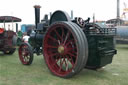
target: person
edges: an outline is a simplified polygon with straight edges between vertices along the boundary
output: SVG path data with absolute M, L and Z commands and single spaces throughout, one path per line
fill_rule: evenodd
M 25 41 L 27 43 L 28 42 L 30 37 L 28 36 L 26 32 L 25 32 L 22 39 L 24 43 Z

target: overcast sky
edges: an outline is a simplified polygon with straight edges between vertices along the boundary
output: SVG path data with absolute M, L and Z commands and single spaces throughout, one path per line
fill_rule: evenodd
M 49 14 L 49 12 L 54 12 L 56 10 L 62 10 L 67 11 L 70 15 L 70 11 L 73 10 L 74 12 L 74 16 L 77 17 L 83 17 L 81 18 L 86 19 L 89 17 L 91 17 L 91 20 L 94 12 L 96 20 L 106 20 L 111 19 L 116 17 L 116 4 L 117 0 L 0 0 L 0 16 L 9 15 L 15 16 L 21 18 L 23 24 L 34 24 L 34 10 L 33 6 L 36 5 L 41 5 L 41 19 L 43 18 L 44 14 Z M 124 1 L 128 6 L 128 0 L 120 0 L 120 16 L 123 12 L 124 4 L 123 5 Z

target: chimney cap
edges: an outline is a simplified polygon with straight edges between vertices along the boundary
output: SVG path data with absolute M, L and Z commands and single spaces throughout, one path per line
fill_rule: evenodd
M 35 5 L 34 8 L 41 8 L 41 6 L 39 5 Z

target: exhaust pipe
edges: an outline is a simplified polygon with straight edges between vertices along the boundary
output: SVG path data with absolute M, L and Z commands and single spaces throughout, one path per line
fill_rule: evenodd
M 40 10 L 41 6 L 40 5 L 36 5 L 34 6 L 35 10 L 35 20 L 36 30 L 37 28 L 37 24 L 40 23 Z

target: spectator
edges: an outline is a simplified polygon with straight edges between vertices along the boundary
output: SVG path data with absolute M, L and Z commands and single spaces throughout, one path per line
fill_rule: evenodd
M 26 32 L 25 32 L 22 39 L 24 40 L 22 41 L 27 43 L 30 37 L 28 36 Z

